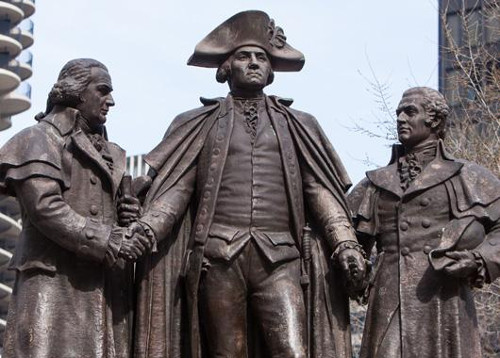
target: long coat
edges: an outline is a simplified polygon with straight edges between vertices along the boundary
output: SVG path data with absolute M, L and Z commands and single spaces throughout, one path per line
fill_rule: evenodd
M 145 205 L 146 215 L 141 219 L 153 228 L 159 241 L 158 252 L 139 264 L 137 269 L 138 293 L 136 320 L 135 357 L 201 357 L 199 317 L 197 310 L 197 295 L 202 266 L 204 244 L 209 230 L 232 131 L 233 121 L 232 98 L 203 101 L 206 106 L 180 115 L 174 120 L 163 141 L 147 156 L 146 161 L 158 173 L 148 194 Z M 266 107 L 278 140 L 285 179 L 286 191 L 289 198 L 293 237 L 300 249 L 303 227 L 307 217 L 314 217 L 328 232 L 333 233 L 336 224 L 328 214 L 328 200 L 335 200 L 342 205 L 344 215 L 348 212 L 343 192 L 349 187 L 349 180 L 337 155 L 312 116 L 302 112 L 291 110 L 278 98 L 266 97 Z M 316 236 L 312 242 L 313 260 L 311 275 L 311 287 L 312 343 L 310 349 L 313 357 L 347 358 L 351 356 L 349 324 L 348 300 L 338 272 L 329 265 L 328 255 L 331 251 L 324 239 Z M 302 182 L 301 165 L 307 165 L 315 180 L 314 184 Z M 355 239 L 351 227 L 347 225 L 337 241 Z M 303 189 L 311 194 L 305 199 Z
M 16 279 L 10 303 L 3 357 L 64 358 L 100 357 L 105 358 L 128 357 L 130 353 L 130 328 L 132 274 L 131 267 L 116 256 L 119 247 L 110 243 L 110 235 L 117 218 L 115 197 L 125 169 L 125 153 L 119 146 L 108 142 L 107 146 L 113 161 L 113 171 L 87 137 L 76 125 L 78 113 L 70 107 L 44 117 L 39 123 L 18 133 L 0 151 L 0 178 L 3 191 L 17 196 L 21 206 L 23 227 L 9 268 L 16 271 Z
M 500 241 L 500 181 L 486 169 L 472 163 L 454 160 L 445 153 L 440 141 L 436 158 L 428 164 L 404 192 L 401 188 L 397 166 L 398 147 L 395 148 L 394 157 L 390 165 L 367 173 L 367 178 L 357 185 L 349 196 L 355 218 L 355 226 L 361 241 L 369 248 L 375 241 L 378 253 L 374 280 L 370 292 L 368 309 L 360 357 L 366 358 L 382 358 L 390 342 L 398 344 L 403 358 L 431 357 L 436 358 L 464 358 L 481 357 L 481 353 L 475 308 L 472 293 L 467 279 L 458 279 L 445 275 L 440 268 L 439 258 L 445 251 L 473 249 L 480 253 L 486 263 L 489 281 L 499 276 L 500 253 L 498 245 Z

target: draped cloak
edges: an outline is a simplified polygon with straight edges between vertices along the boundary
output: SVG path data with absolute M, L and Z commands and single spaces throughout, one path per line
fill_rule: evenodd
M 205 106 L 179 115 L 172 123 L 161 143 L 146 156 L 146 161 L 157 174 L 146 198 L 144 212 L 148 211 L 154 201 L 177 183 L 184 173 L 197 162 L 198 168 L 196 190 L 182 219 L 173 226 L 167 237 L 158 238 L 158 251 L 137 264 L 137 306 L 135 326 L 135 357 L 204 357 L 197 306 L 198 284 L 202 270 L 203 248 L 210 227 L 233 124 L 232 97 L 211 100 L 201 99 Z M 331 193 L 348 213 L 344 194 L 351 184 L 339 157 L 313 117 L 309 114 L 288 108 L 292 101 L 270 96 L 266 98 L 267 110 L 278 140 L 290 207 L 292 225 L 291 230 L 298 247 L 302 244 L 302 231 L 306 221 L 315 222 L 310 216 L 311 210 L 305 207 L 300 172 L 293 168 L 306 165 L 319 183 Z M 311 357 L 351 358 L 348 297 L 342 284 L 340 273 L 330 265 L 329 256 L 332 252 L 313 225 L 312 252 L 312 262 L 309 274 L 311 301 L 309 307 L 311 339 L 309 350 Z M 216 126 L 217 142 L 207 139 Z

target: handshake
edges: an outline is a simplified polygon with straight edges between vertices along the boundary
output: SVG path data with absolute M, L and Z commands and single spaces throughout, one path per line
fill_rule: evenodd
M 141 204 L 138 198 L 130 192 L 134 191 L 129 189 L 124 191 L 118 201 L 118 224 L 122 229 L 122 238 L 121 245 L 118 256 L 130 262 L 134 262 L 145 255 L 150 253 L 156 247 L 156 239 L 152 230 L 146 224 L 141 224 L 138 220 L 141 214 Z
M 151 253 L 155 245 L 156 241 L 153 232 L 148 228 L 136 221 L 131 223 L 126 229 L 126 230 L 118 256 L 130 262 L 134 262 L 145 255 Z

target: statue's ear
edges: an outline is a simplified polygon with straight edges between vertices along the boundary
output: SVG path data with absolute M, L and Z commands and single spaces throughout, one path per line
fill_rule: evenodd
M 431 115 L 426 121 L 426 123 L 430 128 L 434 129 L 438 129 L 441 123 L 441 119 L 436 116 L 437 115 Z

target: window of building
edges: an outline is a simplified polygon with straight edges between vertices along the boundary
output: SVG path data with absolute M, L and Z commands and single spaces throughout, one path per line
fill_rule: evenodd
M 458 71 L 453 70 L 448 72 L 445 78 L 445 91 L 444 95 L 450 105 L 454 106 L 460 103 L 460 99 L 461 87 L 463 87 L 461 84 L 461 79 Z
M 453 14 L 447 15 L 446 22 L 447 20 L 447 27 L 450 32 L 450 36 L 451 38 L 446 39 L 449 46 L 453 44 L 449 42 L 452 41 L 454 45 L 460 46 L 461 44 L 460 40 L 461 28 L 461 19 L 457 13 Z
M 465 27 L 466 26 L 465 30 L 467 38 L 467 45 L 472 46 L 476 46 L 480 44 L 481 38 L 480 39 L 481 33 L 481 16 L 478 10 L 474 10 L 466 15 L 464 23 Z
M 500 9 L 496 8 L 484 13 L 485 24 L 486 40 L 488 43 L 500 41 Z

